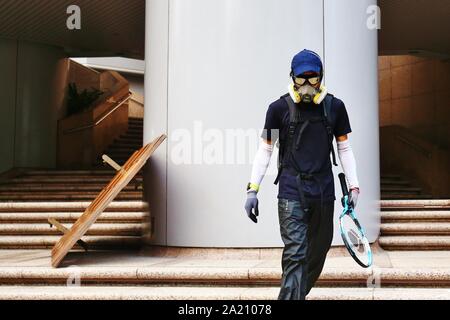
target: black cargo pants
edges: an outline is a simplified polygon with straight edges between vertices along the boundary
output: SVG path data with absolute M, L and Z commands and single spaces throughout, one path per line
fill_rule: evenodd
M 322 211 L 320 201 L 310 201 L 310 211 L 307 213 L 302 209 L 299 201 L 284 199 L 278 199 L 278 209 L 280 229 L 281 236 L 285 246 L 284 247 L 282 258 L 282 276 L 281 287 L 278 298 L 280 300 L 304 300 L 319 277 L 324 265 L 327 253 L 331 245 L 333 234 L 333 225 L 334 201 L 324 201 Z

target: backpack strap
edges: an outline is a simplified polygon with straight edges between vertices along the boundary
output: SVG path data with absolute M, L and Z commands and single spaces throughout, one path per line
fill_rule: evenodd
M 288 106 L 289 110 L 289 124 L 287 136 L 286 143 L 280 143 L 279 146 L 280 146 L 278 160 L 278 173 L 276 178 L 273 184 L 277 184 L 283 168 L 285 159 L 284 158 L 285 154 L 289 156 L 290 152 L 289 152 L 292 145 L 295 132 L 298 124 L 300 120 L 299 110 L 298 108 L 288 93 L 280 98 L 284 99 Z
M 329 146 L 332 156 L 333 165 L 337 167 L 336 158 L 336 157 L 333 145 L 333 131 L 331 125 L 332 124 L 331 117 L 331 111 L 332 101 L 334 96 L 333 95 L 328 93 L 323 101 L 323 107 L 325 122 L 325 124 L 328 135 Z

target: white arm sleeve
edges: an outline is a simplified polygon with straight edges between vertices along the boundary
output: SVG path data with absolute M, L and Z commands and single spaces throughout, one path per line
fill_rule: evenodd
M 271 144 L 267 144 L 264 140 L 261 140 L 260 144 L 255 157 L 253 164 L 251 176 L 250 183 L 255 184 L 259 186 L 261 183 L 269 165 L 271 156 L 272 155 L 273 147 Z
M 357 176 L 356 167 L 356 163 L 352 149 L 352 148 L 348 139 L 344 141 L 338 141 L 337 146 L 338 154 L 342 168 L 349 184 L 349 188 L 359 188 L 359 184 Z

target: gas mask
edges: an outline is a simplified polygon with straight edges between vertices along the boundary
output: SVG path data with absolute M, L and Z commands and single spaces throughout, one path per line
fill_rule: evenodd
M 312 86 L 308 84 L 306 84 L 301 86 L 296 90 L 300 96 L 302 101 L 306 103 L 311 103 L 313 99 L 313 98 L 318 92 L 318 90 Z
M 298 87 L 291 83 L 288 87 L 289 93 L 294 103 L 298 103 L 302 102 L 309 103 L 313 102 L 315 104 L 320 104 L 323 100 L 327 94 L 327 90 L 325 86 L 321 85 L 319 89 L 317 89 L 308 84 Z

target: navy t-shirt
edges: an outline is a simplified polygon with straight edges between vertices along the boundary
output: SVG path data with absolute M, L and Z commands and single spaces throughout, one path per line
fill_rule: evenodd
M 332 170 L 330 151 L 328 141 L 328 134 L 322 121 L 317 122 L 311 122 L 304 130 L 298 150 L 293 149 L 293 155 L 296 162 L 302 172 L 311 172 L 309 173 L 326 172 L 319 177 L 321 183 L 324 201 L 331 201 L 335 200 L 334 180 Z M 289 108 L 287 102 L 281 98 L 271 104 L 267 110 L 264 128 L 262 135 L 263 139 L 276 141 L 279 135 L 286 137 L 289 124 Z M 339 98 L 333 97 L 331 107 L 331 113 L 329 117 L 334 136 L 337 137 L 350 133 L 351 129 L 348 115 L 344 104 Z M 283 169 L 279 179 L 279 189 L 278 198 L 283 198 L 295 200 L 299 200 L 299 196 L 296 179 L 290 170 Z M 320 117 L 323 113 L 323 103 L 319 105 L 311 103 L 299 103 L 300 113 L 300 117 Z M 305 198 L 313 200 L 321 198 L 320 187 L 316 181 L 303 179 L 303 189 Z M 297 130 L 302 125 L 299 124 Z

